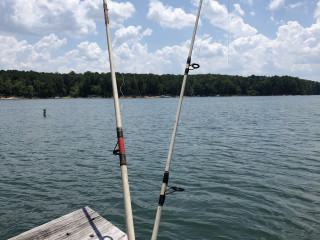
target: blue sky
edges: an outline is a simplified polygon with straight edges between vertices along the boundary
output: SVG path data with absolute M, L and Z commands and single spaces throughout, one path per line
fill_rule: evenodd
M 195 73 L 229 74 L 246 76 L 251 75 L 291 75 L 320 82 L 320 0 L 204 0 L 192 60 L 201 66 Z M 102 4 L 102 0 L 0 0 L 0 69 L 11 69 L 66 73 L 71 71 L 80 72 L 90 71 L 95 72 L 109 72 L 109 66 Z M 168 74 L 183 74 L 199 0 L 145 0 L 117 1 L 108 1 L 116 72 L 125 72 Z

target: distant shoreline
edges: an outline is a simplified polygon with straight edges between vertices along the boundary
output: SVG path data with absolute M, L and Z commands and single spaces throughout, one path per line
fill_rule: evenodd
M 76 98 L 83 99 L 92 99 L 107 98 L 112 99 L 113 97 L 92 96 L 86 97 L 74 97 L 68 96 L 62 97 L 44 98 L 28 98 L 22 97 L 11 96 L 7 97 L 0 97 L 0 100 L 16 100 L 33 99 L 78 99 Z M 180 96 L 121 96 L 120 99 L 124 99 L 139 98 L 176 98 Z M 184 97 L 188 97 L 190 96 L 186 96 Z
M 79 73 L 71 72 L 66 74 L 54 73 L 42 73 L 30 71 L 29 72 L 13 70 L 0 70 L 0 98 L 9 99 L 14 99 L 21 97 L 31 99 L 41 99 L 67 97 L 69 96 L 73 98 L 81 97 L 85 98 L 112 97 L 113 90 L 110 73 L 95 73 L 91 72 Z M 294 95 L 320 95 L 320 82 L 316 82 L 288 76 L 257 76 L 253 75 L 245 77 L 240 76 L 213 74 L 200 74 L 190 75 L 185 86 L 184 96 L 271 96 Z M 118 82 L 119 96 L 125 94 L 126 98 L 130 98 L 166 96 L 179 96 L 181 88 L 182 75 L 175 75 L 167 74 L 163 75 L 145 74 L 116 73 L 117 77 L 123 80 Z
M 113 99 L 113 97 L 104 97 L 100 96 L 90 97 L 74 97 L 68 96 L 64 97 L 44 98 L 28 98 L 11 96 L 9 97 L 0 97 L 0 100 L 23 100 L 42 99 L 103 99 Z M 226 95 L 206 96 L 184 96 L 184 98 L 201 97 L 249 97 L 268 97 L 277 96 L 277 97 L 281 96 L 285 97 L 292 96 L 320 96 L 318 95 L 302 95 L 296 94 L 298 95 L 294 95 L 288 94 L 290 95 L 259 95 L 255 96 L 245 95 Z M 121 96 L 120 99 L 136 99 L 136 98 L 140 99 L 142 98 L 146 99 L 165 98 L 179 98 L 179 96 L 124 96 L 126 97 Z

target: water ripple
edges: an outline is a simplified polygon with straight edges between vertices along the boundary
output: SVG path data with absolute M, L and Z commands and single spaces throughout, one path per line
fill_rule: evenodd
M 319 96 L 298 97 L 191 98 L 185 99 L 174 152 L 171 167 L 169 185 L 184 187 L 186 192 L 167 195 L 158 239 L 318 239 L 320 232 L 320 151 Z M 88 205 L 121 229 L 125 230 L 121 180 L 118 157 L 111 155 L 116 139 L 113 103 L 111 99 L 61 99 L 57 100 L 36 100 L 0 101 L 0 134 L 5 141 L 0 141 L 0 239 L 6 239 L 82 207 Z M 168 148 L 178 99 L 120 99 L 122 112 L 132 203 L 137 239 L 147 239 L 151 236 Z M 42 118 L 42 110 L 47 107 L 47 118 Z

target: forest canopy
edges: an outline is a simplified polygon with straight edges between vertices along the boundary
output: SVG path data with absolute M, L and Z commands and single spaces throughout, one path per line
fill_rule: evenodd
M 112 97 L 112 90 L 111 77 L 110 73 L 102 73 L 92 72 L 78 73 L 72 72 L 64 74 L 58 73 L 48 73 L 29 71 L 7 70 L 0 70 L 0 97 L 7 97 L 11 96 L 27 98 L 43 98 L 64 97 Z M 200 74 L 196 75 L 189 75 L 186 87 L 185 96 L 230 96 L 234 95 L 245 96 L 293 95 L 320 95 L 320 82 L 305 80 L 296 77 L 284 76 L 275 76 L 269 77 L 252 75 L 247 77 L 215 74 Z M 164 95 L 175 96 L 179 95 L 183 76 L 168 74 L 163 75 L 147 74 L 116 73 L 119 95 L 128 97 L 159 96 Z

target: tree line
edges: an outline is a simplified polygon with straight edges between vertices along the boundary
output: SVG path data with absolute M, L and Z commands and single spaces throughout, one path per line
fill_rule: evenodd
M 6 70 L 0 70 L 0 97 L 7 97 L 11 96 L 29 98 L 34 98 L 73 97 L 112 97 L 112 90 L 111 77 L 110 73 L 100 73 L 94 72 L 76 73 L 72 71 L 66 74 L 56 73 L 47 73 L 31 71 Z M 275 76 L 269 77 L 252 75 L 247 77 L 215 74 L 199 74 L 197 75 L 189 75 L 186 86 L 185 95 L 190 96 L 214 96 L 218 95 L 223 96 L 239 95 L 254 96 L 283 95 L 320 95 L 320 82 L 305 80 L 296 77 L 284 76 Z M 157 96 L 166 95 L 175 96 L 179 95 L 182 81 L 182 75 L 177 75 L 167 74 L 163 75 L 147 74 L 116 73 L 118 87 L 120 96 L 142 97 L 145 96 Z

